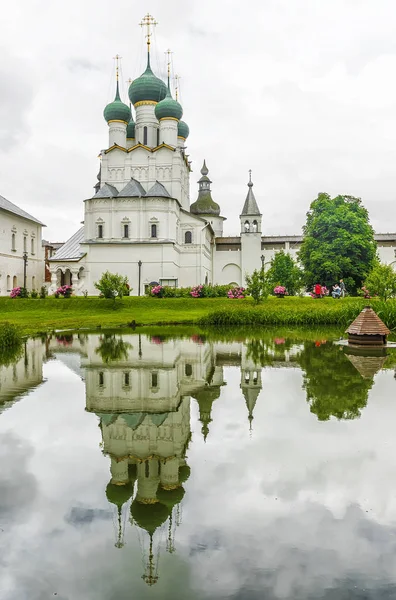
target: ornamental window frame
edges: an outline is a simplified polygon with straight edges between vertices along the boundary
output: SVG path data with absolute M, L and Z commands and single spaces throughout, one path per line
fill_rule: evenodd
M 193 242 L 193 234 L 192 230 L 186 230 L 184 233 L 184 244 L 192 244 Z
M 104 237 L 104 221 L 103 219 L 99 217 L 96 221 L 95 226 L 96 224 L 96 238 L 99 239 L 103 239 Z

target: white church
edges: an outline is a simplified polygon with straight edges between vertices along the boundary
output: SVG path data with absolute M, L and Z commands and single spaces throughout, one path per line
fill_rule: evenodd
M 108 125 L 108 145 L 100 153 L 100 168 L 94 195 L 84 200 L 84 224 L 49 261 L 51 275 L 50 294 L 61 284 L 72 284 L 75 294 L 99 294 L 94 285 L 106 270 L 126 275 L 135 295 L 144 295 L 145 287 L 154 282 L 175 287 L 196 285 L 201 283 L 243 285 L 246 274 L 269 263 L 276 251 L 283 249 L 295 257 L 303 236 L 262 236 L 262 216 L 253 191 L 253 182 L 249 179 L 246 201 L 241 200 L 240 237 L 223 237 L 224 216 L 219 205 L 213 200 L 208 168 L 204 160 L 197 190 L 190 195 L 191 164 L 186 153 L 185 144 L 189 134 L 189 127 L 183 119 L 183 109 L 178 100 L 173 98 L 170 87 L 169 66 L 167 83 L 153 73 L 150 62 L 150 46 L 151 28 L 156 22 L 147 14 L 142 23 L 147 26 L 147 65 L 145 71 L 130 84 L 129 91 L 130 105 L 121 101 L 118 80 L 118 66 L 114 101 L 104 108 L 104 117 Z M 387 263 L 395 262 L 396 233 L 376 235 L 381 260 Z

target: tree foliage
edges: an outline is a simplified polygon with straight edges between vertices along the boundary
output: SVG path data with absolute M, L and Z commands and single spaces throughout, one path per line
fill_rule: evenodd
M 298 361 L 303 371 L 303 384 L 311 412 L 315 414 L 320 421 L 327 421 L 332 415 L 338 419 L 354 419 L 360 417 L 362 409 L 367 405 L 368 395 L 373 383 L 373 378 L 363 378 L 344 353 L 341 347 L 322 341 L 320 342 L 305 342 L 303 349 L 298 357 Z
M 100 339 L 99 344 L 95 351 L 102 359 L 105 364 L 110 362 L 124 359 L 124 360 L 128 358 L 128 350 L 132 348 L 132 345 L 130 343 L 126 342 L 120 337 L 113 334 L 104 334 Z
M 247 286 L 246 289 L 247 294 L 251 296 L 256 304 L 257 304 L 264 299 L 267 298 L 270 292 L 270 286 L 267 275 L 262 269 L 259 270 L 255 269 L 251 275 L 246 274 L 245 278 Z
M 128 285 L 128 281 L 127 277 L 117 274 L 113 274 L 106 270 L 102 275 L 99 281 L 94 284 L 104 297 L 110 299 L 114 299 L 117 297 L 121 298 L 125 295 L 129 295 L 130 289 Z
M 396 295 L 396 273 L 391 265 L 385 265 L 376 261 L 371 271 L 365 281 L 365 286 L 368 290 L 371 296 L 375 295 L 380 297 L 380 299 L 386 301 L 390 298 L 394 298 Z
M 305 271 L 304 277 L 306 285 L 311 288 L 316 282 L 328 287 L 343 278 L 349 291 L 353 293 L 359 288 L 371 269 L 376 256 L 376 246 L 373 229 L 370 224 L 368 212 L 362 204 L 360 199 L 352 196 L 338 196 L 332 199 L 328 194 L 322 193 L 311 204 L 306 223 L 303 229 L 304 237 L 299 253 L 299 259 Z
M 275 254 L 271 261 L 270 269 L 267 272 L 268 284 L 273 288 L 278 285 L 285 286 L 289 295 L 295 295 L 301 287 L 302 283 L 302 271 L 290 255 L 281 250 Z

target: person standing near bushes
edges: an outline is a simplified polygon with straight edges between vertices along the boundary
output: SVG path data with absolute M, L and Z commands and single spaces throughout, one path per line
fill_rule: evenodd
M 346 293 L 346 287 L 344 282 L 343 279 L 340 279 L 340 283 L 341 295 L 342 298 L 345 297 Z

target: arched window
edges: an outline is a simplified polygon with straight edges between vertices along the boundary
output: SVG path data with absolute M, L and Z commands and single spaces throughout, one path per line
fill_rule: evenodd
M 129 238 L 129 226 L 128 224 L 124 224 L 123 227 L 123 237 L 125 238 Z
M 157 226 L 156 224 L 152 224 L 151 227 L 151 237 L 153 238 L 157 238 Z
M 146 145 L 147 145 L 147 139 L 148 135 L 147 126 L 144 126 L 143 131 L 143 144 Z
M 13 288 L 17 287 L 17 276 L 13 276 Z
M 35 276 L 32 276 L 32 288 L 34 291 L 35 287 Z
M 252 232 L 257 232 L 258 230 L 258 224 L 256 220 L 254 220 L 252 224 Z
M 35 253 L 35 251 L 34 238 L 31 238 L 31 254 L 34 255 Z
M 192 370 L 192 365 L 190 364 L 185 364 L 185 375 L 188 377 L 192 376 L 193 371 Z
M 161 145 L 160 144 L 160 131 L 161 130 L 157 129 L 157 146 Z
M 10 289 L 11 283 L 11 279 L 9 275 L 7 275 L 7 291 L 11 291 L 11 287 Z
M 103 238 L 103 224 L 98 224 L 98 238 Z
M 186 231 L 185 234 L 185 240 L 184 238 L 185 244 L 191 244 L 192 242 L 192 232 L 190 231 Z
M 244 228 L 245 232 L 249 232 L 250 230 L 250 226 L 249 221 L 245 221 L 244 226 Z
M 205 279 L 205 285 L 208 285 L 208 275 L 206 272 Z
M 103 372 L 99 372 L 99 385 L 102 386 L 104 385 L 104 374 Z
M 151 374 L 151 387 L 156 388 L 158 387 L 158 374 L 154 372 L 154 373 Z
M 27 252 L 27 238 L 25 235 L 23 238 L 23 251 L 26 252 Z
M 12 241 L 11 248 L 14 252 L 16 249 L 16 238 L 15 233 L 12 233 Z

